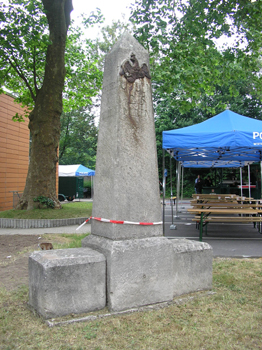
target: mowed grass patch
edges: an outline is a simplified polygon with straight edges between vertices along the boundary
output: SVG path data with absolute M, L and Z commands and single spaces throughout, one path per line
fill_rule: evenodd
M 115 316 L 104 319 L 49 328 L 40 318 L 32 313 L 27 307 L 28 297 L 28 291 L 27 287 L 20 288 L 12 292 L 0 290 L 0 349 L 30 349 L 83 350 L 88 349 L 99 350 L 148 349 L 159 350 L 176 349 L 181 350 L 210 349 L 233 350 L 262 349 L 262 334 L 261 330 L 262 320 L 262 300 L 261 296 L 262 284 L 262 259 L 215 259 L 213 265 L 213 288 L 214 294 L 205 297 L 200 293 L 195 293 L 193 298 L 180 305 L 175 304 L 158 311 L 154 310 L 122 316 Z
M 92 202 L 71 202 L 62 204 L 62 209 L 44 209 L 22 210 L 16 210 L 14 209 L 0 212 L 0 218 L 24 219 L 59 219 L 68 218 L 87 217 L 91 216 L 92 210 Z
M 45 239 L 45 241 L 52 242 L 54 249 L 62 249 L 73 248 L 77 248 L 81 247 L 81 243 L 82 239 L 89 235 L 89 233 L 83 233 L 81 234 L 73 233 L 71 234 L 46 234 L 42 237 L 43 242 Z

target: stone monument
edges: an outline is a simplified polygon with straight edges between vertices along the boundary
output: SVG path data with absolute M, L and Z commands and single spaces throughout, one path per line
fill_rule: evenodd
M 164 301 L 172 300 L 173 296 L 172 277 L 172 244 L 163 235 L 156 148 L 156 144 L 151 87 L 151 78 L 149 70 L 149 54 L 129 33 L 125 32 L 106 57 L 105 61 L 96 166 L 96 175 L 94 187 L 93 217 L 105 218 L 109 220 L 131 222 L 127 224 L 106 223 L 94 219 L 91 224 L 91 235 L 82 240 L 82 247 L 90 247 L 103 253 L 107 260 L 107 297 L 109 310 L 116 311 Z M 133 223 L 152 223 L 152 225 L 137 225 Z
M 163 236 L 162 214 L 160 202 L 155 135 L 148 53 L 127 31 L 113 47 L 110 53 L 106 55 L 102 96 L 101 115 L 99 130 L 93 207 L 91 229 L 91 235 L 82 240 L 82 248 L 65 249 L 33 252 L 29 258 L 29 305 L 45 318 L 57 317 L 72 314 L 79 314 L 102 309 L 107 305 L 110 311 L 119 311 L 156 303 L 170 301 L 176 296 L 201 290 L 210 289 L 212 285 L 212 249 L 207 243 L 176 239 L 170 240 Z
M 162 222 L 160 202 L 155 132 L 151 88 L 151 78 L 149 72 L 149 54 L 127 31 L 115 45 L 107 56 L 105 62 L 98 141 L 97 149 L 96 172 L 94 190 L 93 210 L 92 215 L 105 218 L 119 220 L 150 222 Z M 111 240 L 116 240 L 159 236 L 163 233 L 161 225 L 148 226 L 118 225 L 92 221 L 92 234 L 109 238 Z

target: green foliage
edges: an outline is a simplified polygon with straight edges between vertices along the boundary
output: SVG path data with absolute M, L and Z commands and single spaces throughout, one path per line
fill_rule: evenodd
M 4 86 L 15 93 L 19 93 L 17 101 L 30 108 L 33 107 L 37 92 L 39 91 L 44 75 L 44 68 L 46 52 L 49 42 L 49 37 L 47 19 L 43 11 L 43 6 L 41 1 L 22 1 L 10 0 L 8 4 L 0 3 L 0 15 L 2 20 L 0 32 L 0 88 Z
M 0 91 L 4 87 L 16 94 L 16 101 L 29 108 L 29 112 L 33 109 L 37 96 L 41 90 L 44 81 L 46 52 L 50 43 L 47 19 L 43 9 L 42 1 L 38 0 L 10 0 L 6 3 L 0 2 L 0 17 L 2 21 L 0 31 Z M 71 25 L 68 32 L 65 56 L 65 64 L 66 74 L 64 92 L 64 110 L 69 111 L 75 108 L 87 106 L 91 103 L 91 98 L 96 95 L 101 87 L 102 81 L 102 73 L 98 66 L 98 60 L 99 58 L 94 49 L 94 45 L 91 41 L 86 39 L 82 30 L 71 22 Z M 82 28 L 86 28 L 94 24 L 103 20 L 100 11 L 93 13 L 87 18 L 83 18 Z M 21 120 L 20 115 L 15 118 Z
M 75 87 L 73 79 L 73 85 L 70 86 L 70 92 L 64 108 L 65 112 L 61 116 L 61 132 L 59 150 L 59 160 L 60 164 L 82 164 L 90 168 L 95 168 L 96 157 L 97 137 L 98 129 L 96 125 L 96 119 L 101 101 L 101 95 L 99 94 L 94 98 L 92 98 L 92 105 L 87 103 L 86 99 L 82 99 L 80 104 L 74 97 L 78 92 Z M 89 67 L 89 75 L 92 76 L 92 67 L 94 71 L 93 79 L 87 79 L 86 83 L 90 85 L 90 89 L 94 88 L 94 95 L 101 84 L 103 67 L 103 63 L 105 56 L 110 50 L 119 37 L 125 30 L 130 29 L 130 25 L 120 22 L 122 21 L 113 22 L 111 26 L 106 26 L 101 28 L 102 38 L 97 39 L 94 43 L 87 41 L 90 45 L 90 54 L 95 64 Z M 81 32 L 74 30 L 74 40 L 72 40 L 72 45 L 75 46 L 75 38 L 81 38 Z M 71 64 L 72 74 L 70 71 L 70 77 L 74 72 L 74 64 Z M 77 75 L 79 75 L 80 66 L 77 62 Z M 99 76 L 96 72 L 96 67 L 100 67 Z M 70 34 L 69 35 L 67 47 L 69 48 Z M 86 89 L 86 85 L 82 83 L 83 89 Z M 85 57 L 82 57 L 82 61 L 85 62 Z M 74 51 L 74 56 L 79 54 Z
M 83 187 L 87 188 L 87 187 L 91 188 L 91 180 L 84 180 L 84 186 Z
M 155 114 L 155 120 L 159 174 L 162 182 L 162 131 L 189 126 L 203 121 L 219 113 L 228 108 L 237 113 L 262 120 L 261 60 L 262 24 L 260 17 L 262 3 L 258 1 L 231 1 L 227 2 L 211 1 L 154 0 L 148 1 L 136 0 L 132 8 L 131 19 L 136 26 L 135 35 L 142 45 L 149 50 Z M 184 196 L 194 192 L 192 184 L 197 174 L 195 170 L 187 169 L 184 174 Z M 169 155 L 165 153 L 165 167 L 170 175 L 170 166 Z M 173 183 L 175 183 L 175 161 L 173 166 Z M 167 189 L 171 185 L 169 176 L 167 182 Z M 219 48 L 221 42 L 225 43 Z
M 61 132 L 60 139 L 59 154 L 60 164 L 81 164 L 86 166 L 90 168 L 95 168 L 96 155 L 97 135 L 98 131 L 95 122 L 95 117 L 92 113 L 91 108 L 84 110 L 80 108 L 76 110 L 69 113 L 63 113 L 61 116 Z
M 92 97 L 96 96 L 101 88 L 103 75 L 99 65 L 100 61 L 100 57 L 97 52 L 96 45 L 90 40 L 85 38 L 81 27 L 74 27 L 74 22 L 69 28 L 67 40 L 65 56 L 66 75 L 65 82 L 64 102 L 63 104 L 65 113 L 80 109 L 87 108 L 92 104 Z M 86 25 L 90 25 L 101 19 L 101 14 L 99 11 L 97 16 L 94 14 L 90 16 L 90 21 L 86 19 L 82 22 Z
M 41 207 L 52 208 L 52 210 L 55 206 L 55 204 L 53 200 L 44 196 L 39 196 L 35 198 L 34 197 L 34 202 L 37 202 L 41 204 Z
M 111 25 L 108 25 L 101 28 L 101 32 L 102 38 L 96 39 L 96 45 L 97 51 L 100 57 L 100 61 L 102 65 L 105 55 L 110 51 L 112 47 L 117 41 L 122 34 L 123 34 L 127 29 L 130 33 L 134 28 L 129 21 L 129 23 L 124 23 L 119 20 L 117 21 L 113 21 Z
M 146 46 L 151 54 L 151 66 L 154 91 L 169 94 L 176 93 L 176 98 L 173 102 L 178 108 L 181 114 L 185 113 L 191 109 L 201 105 L 204 96 L 212 97 L 216 91 L 216 86 L 226 86 L 232 98 L 238 96 L 239 92 L 234 81 L 248 79 L 251 88 L 249 94 L 261 100 L 262 95 L 261 86 L 261 76 L 259 72 L 261 68 L 260 51 L 262 40 L 261 30 L 262 26 L 259 14 L 262 6 L 260 1 L 232 1 L 228 2 L 206 1 L 174 1 L 168 0 L 148 1 L 136 0 L 131 18 L 136 25 L 136 36 L 142 45 Z M 235 33 L 235 40 L 230 47 L 225 45 L 219 50 L 217 46 L 217 38 L 232 38 Z M 217 101 L 216 109 L 225 109 L 225 101 Z M 214 114 L 215 109 L 207 104 L 206 108 L 207 112 Z

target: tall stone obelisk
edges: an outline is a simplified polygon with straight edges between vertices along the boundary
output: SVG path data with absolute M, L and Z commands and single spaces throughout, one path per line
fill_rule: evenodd
M 120 224 L 110 223 L 93 220 L 91 224 L 91 235 L 82 241 L 82 246 L 87 246 L 103 252 L 107 259 L 107 295 L 109 307 L 113 311 L 169 300 L 173 298 L 171 277 L 172 273 L 172 245 L 162 234 L 162 218 L 159 191 L 156 145 L 151 86 L 151 78 L 149 70 L 149 54 L 129 33 L 125 32 L 106 57 L 105 61 L 100 120 L 98 140 L 93 209 L 92 216 L 111 220 L 131 222 L 127 224 Z M 147 223 L 153 223 L 156 225 L 134 225 L 138 222 Z

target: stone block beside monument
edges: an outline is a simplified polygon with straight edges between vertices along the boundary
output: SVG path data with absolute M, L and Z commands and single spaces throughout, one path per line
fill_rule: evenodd
M 70 249 L 64 249 L 44 251 L 36 251 L 29 256 L 29 305 L 45 318 L 49 318 L 62 316 L 70 314 L 78 314 L 103 309 L 106 304 L 106 264 L 105 257 L 100 253 L 88 248 L 74 248 Z

